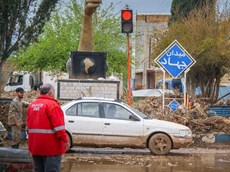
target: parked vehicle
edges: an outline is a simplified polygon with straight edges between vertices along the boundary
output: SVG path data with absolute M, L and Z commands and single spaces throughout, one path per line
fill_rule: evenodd
M 8 80 L 6 86 L 4 87 L 4 91 L 7 92 L 16 90 L 16 88 L 21 87 L 26 91 L 37 90 L 42 84 L 49 83 L 53 84 L 55 87 L 57 79 L 67 79 L 68 77 L 67 73 L 55 74 L 53 74 L 49 72 L 38 72 L 20 71 L 14 71 L 9 75 Z
M 26 71 L 15 71 L 11 72 L 8 78 L 8 80 L 6 86 L 4 87 L 4 91 L 8 92 L 9 91 L 13 91 L 17 89 L 15 88 L 21 87 L 26 91 L 31 91 L 29 90 L 37 89 L 38 86 L 41 81 L 38 75 L 37 74 Z
M 90 97 L 88 98 L 80 98 L 62 105 L 62 109 L 64 113 L 65 117 L 66 133 L 67 131 L 71 146 L 71 147 L 77 145 L 81 146 L 110 147 L 120 147 L 147 148 L 154 154 L 163 155 L 168 153 L 172 149 L 176 149 L 188 146 L 192 141 L 192 131 L 186 126 L 166 121 L 154 119 L 151 119 L 142 113 L 124 103 L 117 100 L 100 98 L 94 98 Z

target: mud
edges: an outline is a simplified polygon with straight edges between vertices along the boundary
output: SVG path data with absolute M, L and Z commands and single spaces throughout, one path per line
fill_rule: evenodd
M 201 149 L 180 149 L 173 152 L 166 156 L 142 155 L 133 155 L 117 154 L 113 155 L 109 154 L 74 154 L 68 154 L 63 158 L 62 167 L 62 172 L 76 172 L 74 171 L 83 172 L 132 172 L 151 172 L 155 171 L 160 172 L 166 172 L 168 171 L 173 172 L 184 171 L 188 172 L 199 171 L 199 172 L 206 171 L 212 172 L 223 171 L 228 171 L 230 163 L 230 151 L 210 149 L 211 150 Z
M 103 151 L 96 149 L 93 151 L 86 153 L 68 153 L 63 155 L 62 159 L 61 168 L 61 172 L 127 172 L 151 172 L 155 171 L 160 172 L 178 172 L 182 171 L 191 172 L 203 172 L 207 171 L 210 172 L 229 171 L 228 169 L 230 165 L 230 149 L 215 149 L 193 148 L 188 148 L 186 149 L 180 149 L 171 151 L 168 155 L 163 156 L 159 156 L 153 155 L 148 152 L 139 152 L 135 150 L 128 150 L 128 152 L 124 152 L 112 153 L 108 153 L 108 150 Z M 8 171 L 11 172 L 33 172 L 33 167 L 32 163 L 6 163 L 0 162 L 0 172 Z

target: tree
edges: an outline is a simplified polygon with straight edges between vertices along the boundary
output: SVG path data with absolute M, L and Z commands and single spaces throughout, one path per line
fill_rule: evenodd
M 173 0 L 172 3 L 171 10 L 171 14 L 172 14 L 170 19 L 170 23 L 175 22 L 184 18 L 188 16 L 191 11 L 201 9 L 208 6 L 209 8 L 210 9 L 214 11 L 215 10 L 216 0 Z
M 41 1 L 37 0 L 0 0 L 0 76 L 2 76 L 2 70 L 4 64 L 8 58 L 19 50 L 19 48 L 24 48 L 28 46 L 32 42 L 36 41 L 37 37 L 42 33 L 44 24 L 49 20 L 50 15 L 52 11 L 55 7 L 58 1 L 59 0 L 45 0 Z
M 25 51 L 21 51 L 18 55 L 14 60 L 16 63 L 18 68 L 20 69 L 32 71 L 39 71 L 43 70 L 50 71 L 66 71 L 66 64 L 70 51 L 74 51 L 78 49 L 79 42 L 81 30 L 83 15 L 83 3 L 81 3 L 71 0 L 67 6 L 64 11 L 60 9 L 52 16 L 50 20 L 46 25 L 44 29 L 44 34 L 39 37 L 38 42 L 29 46 Z M 109 75 L 113 72 L 118 73 L 123 73 L 125 78 L 127 77 L 126 64 L 127 64 L 126 59 L 125 48 L 126 44 L 124 35 L 120 34 L 120 20 L 119 16 L 113 13 L 113 8 L 114 7 L 110 6 L 105 9 L 99 8 L 93 21 L 94 23 L 94 47 L 95 51 L 100 52 L 108 52 L 108 58 L 107 60 L 109 68 Z
M 188 79 L 193 86 L 193 88 L 199 86 L 202 92 L 202 96 L 209 98 L 214 102 L 218 99 L 219 85 L 222 77 L 229 71 L 230 67 L 230 47 L 229 34 L 230 16 L 227 17 L 224 15 L 216 15 L 213 17 L 214 13 L 210 13 L 210 9 L 208 7 L 204 7 L 204 8 L 197 10 L 192 11 L 188 16 L 188 17 L 174 23 L 169 27 L 167 32 L 158 43 L 156 47 L 155 57 L 167 47 L 173 40 L 177 39 L 185 48 L 192 56 L 196 61 L 196 63 L 191 69 L 188 74 Z M 218 16 L 225 16 L 224 18 Z M 229 8 L 228 13 L 229 15 Z

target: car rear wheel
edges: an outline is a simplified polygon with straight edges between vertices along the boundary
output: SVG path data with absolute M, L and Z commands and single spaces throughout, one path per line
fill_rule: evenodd
M 155 134 L 152 136 L 151 137 L 148 143 L 148 147 L 153 154 L 160 155 L 164 155 L 168 153 L 172 148 L 172 144 L 171 140 L 168 135 L 161 133 L 157 133 L 159 134 Z

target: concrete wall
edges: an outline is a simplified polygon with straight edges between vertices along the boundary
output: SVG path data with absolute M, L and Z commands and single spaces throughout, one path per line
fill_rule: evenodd
M 108 98 L 119 99 L 121 95 L 119 90 L 120 86 L 120 81 L 116 81 L 98 80 L 78 80 L 69 79 L 67 80 L 58 80 L 57 93 L 57 98 L 61 100 L 71 100 L 76 99 L 80 97 L 101 97 Z

